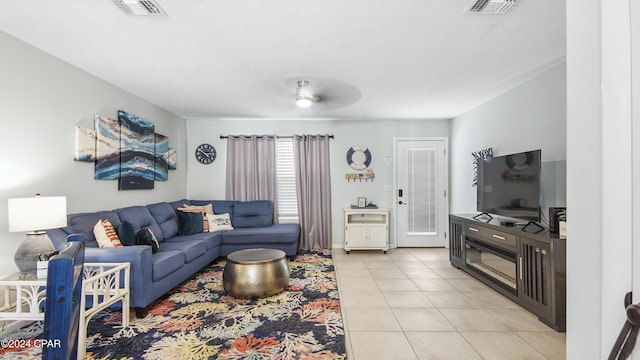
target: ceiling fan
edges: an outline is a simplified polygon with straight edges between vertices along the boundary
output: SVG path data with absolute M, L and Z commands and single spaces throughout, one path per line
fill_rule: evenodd
M 360 91 L 354 86 L 342 81 L 332 79 L 304 76 L 300 77 L 286 79 L 287 88 L 292 89 L 291 93 L 293 96 L 292 102 L 299 108 L 307 108 L 317 110 L 326 110 L 344 107 L 352 104 L 358 101 L 361 97 Z

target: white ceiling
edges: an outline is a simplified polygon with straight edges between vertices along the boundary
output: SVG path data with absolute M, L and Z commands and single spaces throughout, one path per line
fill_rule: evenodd
M 507 15 L 486 15 L 463 13 L 472 0 L 232 0 L 156 0 L 167 13 L 166 17 L 137 17 L 126 15 L 110 0 L 22 0 L 3 3 L 0 9 L 0 29 L 94 75 L 187 119 L 437 119 L 453 117 L 565 61 L 565 0 L 521 0 Z M 297 109 L 293 102 L 295 84 L 298 79 L 309 79 L 323 99 L 309 109 Z

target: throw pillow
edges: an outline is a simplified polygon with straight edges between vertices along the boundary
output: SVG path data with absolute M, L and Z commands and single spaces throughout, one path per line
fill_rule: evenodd
M 201 205 L 195 205 L 183 204 L 183 208 L 203 208 L 206 214 L 213 214 L 214 212 L 213 208 L 213 204 L 209 203 L 211 204 Z
M 187 212 L 194 212 L 199 213 L 202 215 L 203 229 L 204 232 L 209 232 L 209 225 L 207 221 L 206 220 L 206 208 L 203 206 L 196 206 L 186 205 L 186 203 L 183 207 L 179 208 L 177 208 L 178 211 Z
M 232 230 L 234 229 L 231 223 L 230 216 L 228 212 L 223 214 L 207 214 L 206 216 L 210 226 L 210 231 L 227 230 Z
M 93 231 L 97 242 L 100 248 L 117 247 L 121 247 L 123 246 L 113 226 L 110 221 L 105 219 L 106 220 L 99 220 L 95 225 Z
M 158 251 L 159 247 L 159 243 L 156 238 L 151 229 L 147 228 L 144 228 L 139 230 L 136 234 L 136 245 L 148 245 L 152 247 L 152 252 L 154 253 Z
M 179 219 L 178 234 L 181 236 L 194 234 L 198 233 L 202 233 L 204 229 L 203 222 L 203 217 L 202 213 L 198 212 L 191 212 L 177 211 L 178 221 Z
M 125 220 L 120 225 L 118 228 L 118 234 L 120 238 L 121 243 L 126 246 L 136 245 L 136 234 L 132 224 Z

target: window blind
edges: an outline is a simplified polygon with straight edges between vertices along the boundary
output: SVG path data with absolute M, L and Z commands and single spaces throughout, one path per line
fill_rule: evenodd
M 293 150 L 293 138 L 276 138 L 276 187 L 278 207 L 278 219 L 279 223 L 299 223 L 295 173 L 294 159 Z

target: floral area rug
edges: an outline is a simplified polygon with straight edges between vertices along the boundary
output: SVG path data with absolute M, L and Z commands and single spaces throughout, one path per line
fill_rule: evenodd
M 121 328 L 121 312 L 117 310 L 107 310 L 96 315 L 89 324 L 87 340 L 87 359 L 175 359 L 186 360 L 209 359 L 279 359 L 346 359 L 346 353 L 343 324 L 333 263 L 329 252 L 307 252 L 297 256 L 295 261 L 290 261 L 290 284 L 285 291 L 275 296 L 259 299 L 238 299 L 228 296 L 223 289 L 222 274 L 225 264 L 224 260 L 209 266 L 197 274 L 194 279 L 187 281 L 170 292 L 151 306 L 146 317 L 137 319 L 132 311 L 130 327 Z M 0 357 L 21 359 L 38 358 L 39 349 L 16 349 L 22 353 L 0 348 Z M 37 338 L 42 332 L 40 322 L 10 334 L 15 338 Z

